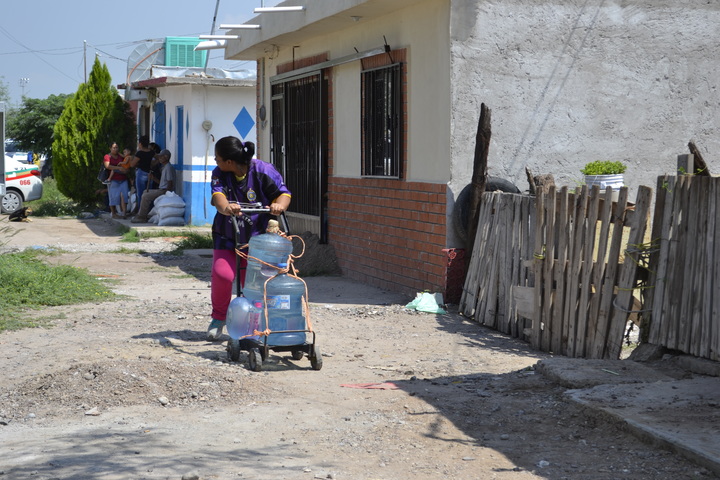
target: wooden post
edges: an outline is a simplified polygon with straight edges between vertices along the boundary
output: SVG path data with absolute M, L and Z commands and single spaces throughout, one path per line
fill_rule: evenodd
M 702 155 L 692 140 L 688 143 L 688 147 L 693 157 L 694 161 L 693 170 L 687 170 L 687 173 L 690 173 L 701 176 L 710 176 L 710 172 L 705 161 L 702 156 Z
M 469 204 L 469 216 L 470 222 L 468 229 L 466 243 L 466 252 L 472 252 L 479 220 L 479 214 L 482 195 L 485 190 L 487 166 L 487 160 L 489 149 L 491 134 L 491 110 L 482 102 L 481 111 L 476 136 L 476 140 L 471 184 L 472 186 Z
M 686 175 L 691 174 L 695 169 L 695 160 L 693 154 L 682 154 L 677 156 L 677 175 Z

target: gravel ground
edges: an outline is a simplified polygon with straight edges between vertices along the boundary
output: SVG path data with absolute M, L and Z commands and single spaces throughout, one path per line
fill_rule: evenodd
M 402 307 L 411 299 L 336 277 L 307 277 L 311 306 L 311 317 L 323 355 L 323 369 L 314 372 L 307 358 L 295 361 L 285 354 L 272 353 L 259 373 L 248 370 L 244 352 L 239 363 L 228 362 L 224 342 L 205 342 L 204 333 L 209 317 L 209 257 L 167 255 L 168 241 L 160 238 L 142 244 L 146 253 L 110 253 L 122 246 L 111 222 L 37 219 L 8 241 L 4 248 L 51 247 L 65 252 L 47 257 L 49 262 L 76 265 L 106 280 L 120 299 L 92 304 L 48 308 L 28 314 L 47 322 L 47 328 L 0 333 L 0 478 L 25 479 L 310 479 L 541 479 L 685 479 L 716 478 L 709 472 L 672 453 L 646 445 L 615 424 L 567 400 L 564 389 L 535 371 L 534 365 L 546 355 L 451 312 L 445 315 L 420 314 Z

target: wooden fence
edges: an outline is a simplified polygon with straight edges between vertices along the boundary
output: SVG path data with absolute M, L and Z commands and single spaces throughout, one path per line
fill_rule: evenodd
M 480 323 L 515 337 L 522 337 L 526 321 L 519 315 L 518 310 L 526 316 L 525 308 L 513 301 L 513 292 L 516 288 L 532 286 L 533 271 L 532 264 L 524 260 L 532 258 L 535 230 L 535 197 L 495 192 L 483 194 L 481 211 L 473 250 L 467 272 L 460 303 L 460 310 L 465 316 L 472 317 Z
M 597 186 L 589 190 L 585 187 L 577 194 L 569 193 L 566 186 L 558 192 L 554 188 L 536 197 L 494 193 L 484 193 L 477 234 L 460 304 L 460 311 L 478 322 L 514 336 L 526 336 L 537 349 L 575 357 L 598 358 L 618 358 L 625 328 L 633 302 L 633 291 L 639 267 L 636 252 L 643 243 L 650 208 L 651 188 L 640 187 L 635 206 L 627 204 L 627 188 L 621 188 L 617 202 L 612 202 L 610 188 L 602 196 Z M 624 241 L 635 247 L 629 255 L 623 246 Z M 627 239 L 623 238 L 624 227 L 630 227 Z
M 720 361 L 720 178 L 703 176 L 683 175 L 678 177 L 666 176 L 658 178 L 656 203 L 651 236 L 656 247 L 650 258 L 648 283 L 655 288 L 648 289 L 647 303 L 652 310 L 648 342 L 689 354 Z

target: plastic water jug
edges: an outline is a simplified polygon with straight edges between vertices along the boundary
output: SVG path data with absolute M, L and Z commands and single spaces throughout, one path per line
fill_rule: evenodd
M 267 284 L 267 294 L 266 298 L 268 313 L 269 330 L 273 331 L 290 330 L 306 330 L 306 321 L 303 310 L 303 298 L 305 294 L 305 284 L 300 280 L 286 274 L 281 274 L 270 280 Z M 304 344 L 306 340 L 306 332 L 271 333 L 268 337 L 268 345 L 275 346 L 300 345 Z M 264 301 L 263 283 L 258 288 L 246 287 L 245 293 L 248 298 L 260 302 Z M 260 315 L 260 330 L 264 330 L 265 326 L 264 310 Z
M 229 336 L 235 340 L 243 338 L 248 339 L 258 340 L 259 336 L 252 336 L 253 331 L 259 328 L 260 318 L 262 311 L 262 303 L 258 302 L 254 302 L 245 297 L 237 297 L 231 301 L 227 312 L 226 325 Z
M 286 265 L 293 249 L 292 242 L 286 238 L 274 233 L 267 233 L 254 236 L 249 240 L 248 262 L 245 281 L 245 288 L 261 289 L 266 280 L 278 273 L 277 269 L 265 265 L 258 260 L 274 266 Z

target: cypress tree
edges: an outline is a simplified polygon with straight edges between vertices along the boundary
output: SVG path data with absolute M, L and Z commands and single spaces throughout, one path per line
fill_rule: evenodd
M 66 102 L 64 110 L 54 127 L 54 138 L 52 147 L 54 176 L 61 193 L 83 205 L 92 205 L 97 201 L 96 192 L 100 185 L 96 177 L 111 143 L 116 142 L 122 147 L 135 145 L 135 122 L 128 103 L 121 98 L 116 89 L 111 83 L 111 77 L 106 66 L 96 58 L 87 83 L 81 84 L 75 95 Z

